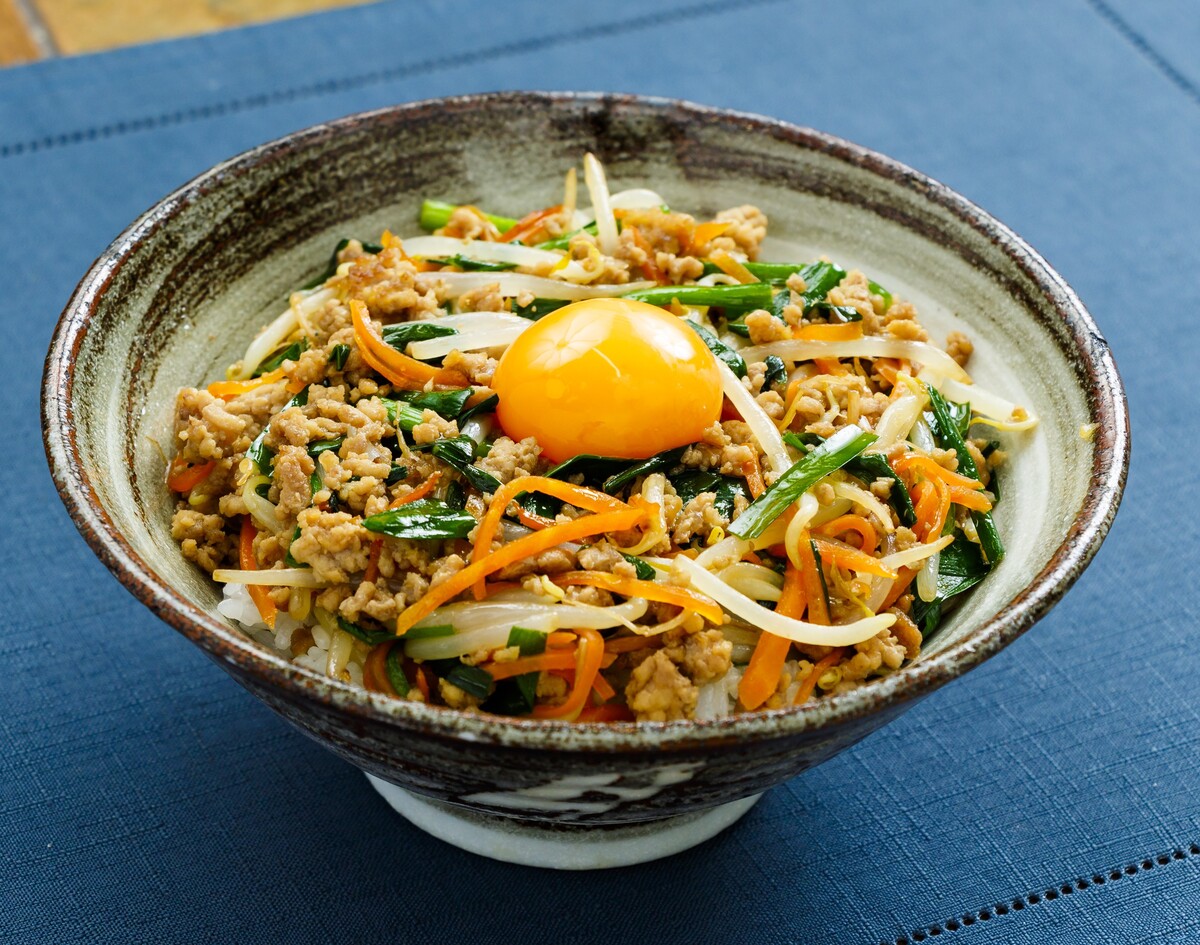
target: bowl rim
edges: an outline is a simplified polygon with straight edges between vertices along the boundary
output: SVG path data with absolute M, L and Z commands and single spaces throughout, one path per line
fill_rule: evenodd
M 1076 293 L 1026 241 L 965 197 L 899 161 L 833 135 L 761 115 L 659 97 L 593 92 L 492 92 L 421 100 L 360 112 L 289 133 L 223 161 L 174 190 L 131 223 L 96 260 L 78 284 L 58 321 L 45 361 L 42 390 L 42 433 L 50 471 L 61 498 L 82 537 L 123 586 L 159 617 L 219 661 L 292 702 L 309 702 L 358 719 L 448 741 L 574 751 L 626 752 L 674 750 L 793 737 L 847 725 L 877 712 L 897 711 L 989 658 L 1032 626 L 1060 600 L 1094 556 L 1107 533 L 1121 501 L 1130 455 L 1129 417 L 1124 388 L 1110 348 Z M 1045 566 L 1010 602 L 955 644 L 856 690 L 798 706 L 713 719 L 631 723 L 585 723 L 511 718 L 459 711 L 389 698 L 322 676 L 266 651 L 238 630 L 195 605 L 164 582 L 124 538 L 101 503 L 80 457 L 72 399 L 75 361 L 105 290 L 139 244 L 228 178 L 244 175 L 278 158 L 371 123 L 404 121 L 437 111 L 461 112 L 497 106 L 526 106 L 553 110 L 598 107 L 717 123 L 815 151 L 909 189 L 959 220 L 1000 249 L 1031 283 L 1065 327 L 1086 378 L 1089 419 L 1097 436 L 1090 478 L 1082 510 Z

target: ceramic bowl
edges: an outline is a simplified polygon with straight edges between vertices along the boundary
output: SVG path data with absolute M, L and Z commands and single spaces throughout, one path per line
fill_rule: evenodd
M 1073 291 L 1028 244 L 969 201 L 898 162 L 834 137 L 769 119 L 671 101 L 593 94 L 505 93 L 405 104 L 302 130 L 222 163 L 167 197 L 131 225 L 87 272 L 62 316 L 46 361 L 42 415 L 49 464 L 65 505 L 93 550 L 131 592 L 279 714 L 365 772 L 402 813 L 443 838 L 499 858 L 551 866 L 605 866 L 647 859 L 688 847 L 736 819 L 761 792 L 857 742 L 930 692 L 976 666 L 1028 629 L 1060 599 L 1096 552 L 1119 506 L 1130 442 L 1123 390 L 1108 345 Z M 340 236 L 414 232 L 423 197 L 481 204 L 507 215 L 552 202 L 564 172 L 589 149 L 603 159 L 613 188 L 651 185 L 673 205 L 702 214 L 749 201 L 765 209 L 792 259 L 824 254 L 862 268 L 899 296 L 913 299 L 939 342 L 950 328 L 963 328 L 976 343 L 975 379 L 1031 407 L 1044 420 L 1034 433 L 1007 436 L 1012 455 L 997 516 L 1008 557 L 958 608 L 915 663 L 858 690 L 795 708 L 700 722 L 587 725 L 466 714 L 370 694 L 290 664 L 247 638 L 218 614 L 219 588 L 181 556 L 169 533 L 172 503 L 156 443 L 169 444 L 175 392 L 218 376 L 296 287 L 318 273 Z

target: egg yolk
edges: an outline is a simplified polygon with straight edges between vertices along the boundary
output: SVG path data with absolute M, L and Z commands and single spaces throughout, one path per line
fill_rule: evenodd
M 591 299 L 570 304 L 540 319 L 507 348 L 494 373 L 492 387 L 499 396 L 497 416 L 506 434 L 516 440 L 534 436 L 548 459 L 557 463 L 581 453 L 637 459 L 700 440 L 706 427 L 719 419 L 723 398 L 717 361 L 699 336 L 679 318 L 646 303 L 623 299 Z

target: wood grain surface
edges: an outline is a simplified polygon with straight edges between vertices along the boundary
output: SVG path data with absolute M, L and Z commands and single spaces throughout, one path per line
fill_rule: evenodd
M 35 17 L 40 21 L 58 53 L 67 55 L 204 32 L 357 4 L 364 0 L 169 0 L 0 0 L 0 66 L 38 58 L 41 54 L 30 20 Z

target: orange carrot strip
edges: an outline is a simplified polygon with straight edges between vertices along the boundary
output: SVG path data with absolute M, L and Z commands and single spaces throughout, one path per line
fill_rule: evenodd
M 606 702 L 616 696 L 615 690 L 602 674 L 597 673 L 593 682 L 592 689 L 602 702 Z
M 487 593 L 486 596 L 490 597 L 503 592 L 520 589 L 522 585 L 520 582 L 510 581 L 505 582 L 496 582 L 487 584 L 486 589 Z
M 547 635 L 546 646 L 550 648 L 574 646 L 576 639 L 576 634 L 569 631 L 553 631 Z
M 498 237 L 498 242 L 511 242 L 528 237 L 541 228 L 545 221 L 556 214 L 562 211 L 562 204 L 531 212 L 517 222 L 514 226 L 507 230 Z
M 807 602 L 809 622 L 829 626 L 830 620 L 823 583 L 812 548 L 810 532 L 805 530 L 801 532 L 799 543 L 800 570 L 805 598 Z
M 703 250 L 711 240 L 721 235 L 732 226 L 732 221 L 709 221 L 697 225 L 691 235 L 688 247 L 684 248 L 687 255 L 694 255 L 694 251 Z
M 574 669 L 576 665 L 575 652 L 564 648 L 557 648 L 538 654 L 504 662 L 493 662 L 485 665 L 485 669 L 491 674 L 494 680 L 501 680 L 531 672 Z
M 245 515 L 242 520 L 239 545 L 239 562 L 242 570 L 259 570 L 253 544 L 258 531 L 249 515 Z M 269 628 L 274 629 L 277 607 L 270 593 L 271 587 L 263 585 L 247 585 L 247 589 L 264 622 Z
M 363 663 L 363 681 L 364 687 L 371 691 L 378 691 L 396 698 L 397 694 L 389 679 L 384 664 L 394 643 L 390 641 L 374 646 Z
M 207 389 L 209 393 L 224 400 L 229 400 L 262 386 L 280 381 L 286 376 L 282 367 L 255 378 L 243 381 L 221 381 L 210 384 Z
M 526 535 L 507 544 L 478 561 L 471 564 L 428 592 L 419 600 L 404 610 L 397 618 L 396 636 L 401 636 L 417 622 L 488 575 L 512 563 L 547 550 L 565 542 L 609 532 L 626 530 L 644 521 L 645 513 L 636 508 L 587 516 Z
M 801 684 L 798 690 L 793 704 L 798 705 L 808 700 L 812 695 L 821 676 L 841 659 L 843 652 L 842 648 L 835 648 L 816 663 L 808 675 Z
M 855 532 L 861 539 L 860 550 L 870 553 L 874 551 L 878 540 L 876 531 L 872 524 L 864 516 L 849 514 L 845 514 L 822 525 L 815 529 L 816 533 L 833 538 L 848 532 Z
M 180 464 L 180 458 L 177 456 L 171 465 L 167 482 L 168 488 L 176 492 L 188 492 L 207 478 L 215 467 L 215 460 L 188 467 L 185 463 Z
M 459 372 L 434 367 L 404 354 L 391 347 L 375 331 L 370 321 L 367 306 L 359 300 L 352 299 L 350 306 L 355 337 L 360 353 L 371 368 L 399 387 L 407 389 L 419 389 L 432 380 L 435 386 L 459 389 L 470 385 L 468 379 Z
M 364 574 L 363 581 L 374 583 L 378 577 L 379 573 L 379 559 L 381 555 L 383 546 L 383 538 L 380 536 L 373 539 L 369 554 L 368 563 Z
M 837 324 L 812 324 L 801 327 L 794 331 L 794 337 L 800 340 L 829 341 L 841 341 L 856 340 L 863 337 L 863 328 L 861 320 Z
M 751 657 L 750 662 L 739 684 L 738 699 L 747 710 L 757 709 L 776 692 L 791 644 L 790 640 L 764 631 L 760 636 Z M 776 607 L 776 612 L 798 619 L 804 612 L 806 601 L 801 572 L 788 561 L 784 576 L 784 583 L 780 599 Z
M 940 536 L 946 524 L 951 504 L 950 490 L 945 484 L 935 480 L 935 486 L 938 497 L 938 504 L 931 522 L 925 532 L 924 539 L 927 542 L 934 540 Z
M 818 537 L 815 539 L 823 562 L 861 572 L 888 578 L 895 578 L 897 573 L 881 565 L 878 559 L 862 551 Z
M 750 460 L 743 464 L 742 471 L 752 498 L 758 498 L 766 489 L 758 457 L 756 453 Z
M 517 517 L 521 524 L 534 530 L 540 530 L 554 525 L 556 521 L 529 512 L 518 504 L 517 509 Z
M 583 585 L 601 588 L 629 597 L 637 597 L 676 605 L 699 614 L 711 623 L 724 624 L 724 614 L 719 605 L 707 596 L 683 587 L 661 584 L 654 581 L 622 577 L 608 572 L 590 571 L 575 571 L 558 575 L 551 579 L 557 586 Z
M 598 631 L 590 628 L 584 628 L 579 631 L 579 642 L 576 648 L 576 668 L 574 684 L 568 698 L 562 704 L 555 706 L 535 706 L 532 713 L 535 718 L 575 720 L 585 706 L 588 697 L 601 666 L 604 655 L 604 640 Z
M 441 476 L 441 470 L 434 472 L 418 486 L 414 487 L 411 491 L 393 500 L 389 505 L 389 509 L 394 509 L 426 497 L 435 489 Z
M 418 666 L 415 675 L 415 682 L 424 699 L 427 704 L 430 702 L 431 690 L 429 671 L 423 666 Z
M 917 575 L 919 568 L 901 568 L 899 575 L 888 594 L 879 608 L 879 613 L 883 613 L 893 606 L 898 599 L 903 595 Z
M 917 453 L 909 453 L 902 455 L 893 462 L 893 468 L 897 473 L 902 475 L 910 470 L 915 469 L 920 471 L 928 478 L 937 479 L 949 486 L 955 486 L 965 490 L 977 491 L 983 489 L 983 484 L 978 480 L 967 477 L 947 469 L 940 465 L 931 458 Z
M 614 511 L 628 509 L 626 504 L 601 492 L 546 477 L 534 476 L 517 477 L 498 489 L 487 512 L 476 533 L 472 561 L 476 563 L 484 559 L 489 552 L 501 518 L 512 500 L 523 492 L 540 492 L 592 512 Z M 475 599 L 482 599 L 483 585 L 482 580 L 475 587 Z
M 821 374 L 840 376 L 847 374 L 848 370 L 839 360 L 832 358 L 814 358 L 813 362 Z
M 585 707 L 577 717 L 576 722 L 605 722 L 634 721 L 635 717 L 632 711 L 625 705 L 618 703 L 606 703 L 601 705 Z
M 977 491 L 973 491 L 954 486 L 947 486 L 947 493 L 951 502 L 976 511 L 987 512 L 992 509 L 992 503 L 983 495 Z

